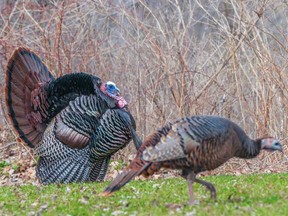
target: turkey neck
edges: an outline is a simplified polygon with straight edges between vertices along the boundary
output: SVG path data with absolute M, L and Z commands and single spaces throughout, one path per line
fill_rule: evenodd
M 236 157 L 250 159 L 248 158 L 253 158 L 257 156 L 260 152 L 261 148 L 261 139 L 254 140 L 249 138 L 245 132 L 237 125 L 233 123 L 232 122 L 232 126 L 234 133 L 235 131 L 235 143 L 232 145 L 235 145 L 235 151 L 236 149 L 234 156 Z
M 235 155 L 236 157 L 250 159 L 248 158 L 253 158 L 257 156 L 260 153 L 261 149 L 261 139 L 253 140 L 247 137 L 246 139 L 242 140 L 241 145 L 243 146 L 239 148 Z
M 73 74 L 68 74 L 50 82 L 46 88 L 46 91 L 49 105 L 47 109 L 50 117 L 53 117 L 60 111 L 69 104 L 70 101 L 73 100 L 80 95 L 85 95 L 96 94 L 95 90 L 92 76 L 87 74 L 81 73 L 77 73 Z

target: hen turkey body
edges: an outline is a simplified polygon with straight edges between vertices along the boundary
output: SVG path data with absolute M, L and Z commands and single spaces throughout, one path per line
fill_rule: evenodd
M 233 157 L 245 158 L 246 159 L 256 157 L 262 149 L 273 151 L 277 150 L 282 151 L 282 147 L 278 140 L 270 137 L 262 138 L 254 140 L 248 137 L 244 131 L 235 123 L 227 119 L 216 116 L 193 116 L 189 118 L 184 118 L 168 124 L 151 135 L 144 141 L 135 158 L 113 181 L 105 190 L 101 195 L 109 195 L 118 190 L 136 176 L 141 174 L 146 177 L 152 175 L 162 168 L 178 169 L 182 170 L 182 175 L 188 182 L 190 198 L 190 204 L 194 203 L 192 183 L 196 182 L 201 184 L 208 188 L 211 192 L 211 198 L 216 199 L 216 190 L 212 184 L 196 178 L 197 174 L 203 171 L 215 169 Z

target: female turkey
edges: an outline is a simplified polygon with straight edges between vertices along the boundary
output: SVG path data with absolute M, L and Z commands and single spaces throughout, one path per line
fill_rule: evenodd
M 103 180 L 112 154 L 126 146 L 132 138 L 137 149 L 141 146 L 141 141 L 135 132 L 136 128 L 135 122 L 127 107 L 125 99 L 121 96 L 118 87 L 112 82 L 103 83 L 98 77 L 83 73 L 68 74 L 55 79 L 37 55 L 25 48 L 18 48 L 13 54 L 8 63 L 5 82 L 5 97 L 8 116 L 19 139 L 30 147 L 35 149 L 39 159 L 37 167 L 37 175 L 42 183 L 61 183 Z
M 262 149 L 270 151 L 282 151 L 282 147 L 278 140 L 268 137 L 254 140 L 249 138 L 241 128 L 236 124 L 227 119 L 215 116 L 193 116 L 189 118 L 184 118 L 173 123 L 169 123 L 161 129 L 151 135 L 144 141 L 135 158 L 113 181 L 105 190 L 102 195 L 109 195 L 118 190 L 136 176 L 141 174 L 146 177 L 152 175 L 162 167 L 182 170 L 182 175 L 188 182 L 190 200 L 190 204 L 194 203 L 192 184 L 195 182 L 202 184 L 210 190 L 211 194 L 211 198 L 216 199 L 216 190 L 212 184 L 196 178 L 196 174 L 206 170 L 212 170 L 218 167 L 233 157 L 246 158 L 246 159 L 256 157 Z

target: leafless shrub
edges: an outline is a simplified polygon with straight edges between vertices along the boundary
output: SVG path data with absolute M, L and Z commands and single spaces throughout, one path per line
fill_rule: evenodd
M 287 113 L 288 97 L 286 84 L 288 79 L 287 62 L 287 38 L 288 20 L 286 15 L 288 10 L 287 2 L 278 0 L 274 1 L 198 0 L 194 1 L 160 0 L 95 1 L 53 0 L 3 1 L 0 5 L 0 72 L 2 79 L 7 61 L 12 51 L 19 46 L 25 46 L 31 48 L 41 56 L 56 76 L 71 72 L 84 71 L 97 75 L 103 79 L 116 81 L 130 102 L 130 108 L 136 119 L 139 133 L 144 137 L 167 122 L 183 116 L 198 114 L 209 114 L 225 116 L 240 124 L 252 138 L 269 134 L 283 140 L 286 152 L 284 155 L 274 154 L 269 156 L 264 154 L 250 162 L 233 160 L 219 171 L 231 171 L 244 168 L 249 171 L 260 171 L 268 166 L 281 167 L 283 171 L 287 171 Z M 118 154 L 115 158 L 123 158 L 135 150 L 130 146 Z M 3 142 L 12 142 L 11 137 Z

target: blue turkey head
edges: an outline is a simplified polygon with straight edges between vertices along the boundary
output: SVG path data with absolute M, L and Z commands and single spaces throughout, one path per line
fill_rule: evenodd
M 106 82 L 108 83 L 102 83 L 100 87 L 101 92 L 113 99 L 116 100 L 116 106 L 119 108 L 124 108 L 127 104 L 126 100 L 120 95 L 120 91 L 116 85 L 116 84 L 110 81 Z
M 109 80 L 106 84 L 106 88 L 109 95 L 110 94 L 112 96 L 118 96 L 120 95 L 120 91 L 117 87 L 116 84 L 110 81 Z

